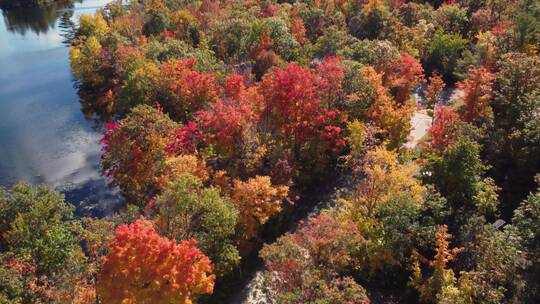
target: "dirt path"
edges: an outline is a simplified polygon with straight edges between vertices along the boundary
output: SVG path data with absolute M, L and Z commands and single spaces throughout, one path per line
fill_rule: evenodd
M 411 126 L 412 128 L 409 135 L 409 139 L 405 146 L 407 148 L 414 148 L 427 133 L 428 130 L 431 126 L 432 122 L 432 118 L 427 114 L 426 110 L 422 109 L 415 112 L 411 120 Z

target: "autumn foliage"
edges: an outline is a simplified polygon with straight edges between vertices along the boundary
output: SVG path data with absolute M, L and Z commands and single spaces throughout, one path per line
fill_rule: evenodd
M 433 73 L 429 78 L 429 82 L 425 92 L 426 101 L 428 106 L 433 109 L 439 102 L 444 88 L 445 84 L 441 76 L 437 73 Z
M 412 89 L 417 87 L 424 82 L 423 68 L 419 61 L 409 54 L 405 54 L 389 67 L 390 70 L 385 73 L 385 84 L 390 90 L 395 98 L 396 102 L 402 104 L 408 101 L 410 97 Z
M 494 79 L 494 75 L 485 68 L 480 66 L 471 69 L 468 73 L 468 78 L 457 86 L 464 91 L 463 102 L 464 100 L 464 110 L 463 119 L 468 122 L 472 122 L 479 123 L 487 121 L 493 118 L 493 111 L 489 103 L 492 96 L 492 83 Z
M 134 109 L 129 117 L 119 123 L 109 124 L 102 140 L 104 147 L 104 153 L 102 159 L 102 164 L 106 175 L 112 178 L 120 187 L 125 195 L 136 203 L 145 204 L 156 192 L 158 188 L 155 178 L 165 173 L 165 159 L 167 143 L 171 141 L 173 132 L 177 126 L 169 117 L 159 110 L 146 106 L 139 106 Z
M 240 211 L 239 222 L 244 229 L 244 233 L 248 239 L 257 235 L 258 228 L 263 224 L 267 222 L 269 218 L 281 210 L 282 202 L 287 196 L 289 187 L 281 185 L 273 186 L 269 176 L 257 176 L 244 182 L 237 180 L 234 183 L 231 199 Z
M 399 163 L 396 153 L 380 147 L 370 151 L 366 154 L 362 168 L 363 173 L 366 177 L 358 184 L 353 205 L 353 213 L 357 213 L 357 216 L 370 216 L 379 208 L 383 205 L 393 200 L 405 204 L 422 204 L 425 188 L 414 178 L 415 168 L 412 164 L 404 165 Z
M 445 225 L 441 225 L 436 235 L 436 253 L 433 260 L 429 261 L 429 266 L 433 268 L 433 272 L 429 278 L 424 279 L 421 271 L 419 262 L 417 257 L 415 257 L 413 267 L 412 265 L 413 274 L 411 278 L 411 283 L 419 291 L 421 300 L 425 302 L 434 302 L 438 299 L 443 298 L 450 288 L 455 288 L 455 276 L 453 270 L 448 267 L 448 263 L 455 259 L 458 254 L 464 249 L 462 248 L 449 248 L 450 241 L 449 243 L 448 227 Z M 456 292 L 459 296 L 459 290 L 456 289 Z
M 170 303 L 171 301 L 189 304 L 198 295 L 212 292 L 214 284 L 214 277 L 211 273 L 212 267 L 210 260 L 197 249 L 195 241 L 183 241 L 178 244 L 157 234 L 149 221 L 139 220 L 132 224 L 119 226 L 116 231 L 115 237 L 109 245 L 110 253 L 103 258 L 103 266 L 99 275 L 98 294 L 100 299 L 107 303 Z
M 181 127 L 174 131 L 172 135 L 172 139 L 168 142 L 166 147 L 168 154 L 172 155 L 189 154 L 196 152 L 197 146 L 204 141 L 204 137 L 200 130 L 198 125 L 192 121 L 189 121 Z
M 268 286 L 275 295 L 279 303 L 308 303 L 323 300 L 339 303 L 354 303 L 365 304 L 369 303 L 365 290 L 350 277 L 339 278 L 338 274 L 354 272 L 359 262 L 357 254 L 365 244 L 365 240 L 360 233 L 357 227 L 350 221 L 341 221 L 327 215 L 319 215 L 301 226 L 297 233 L 284 235 L 273 244 L 265 246 L 260 253 L 266 265 L 266 277 Z
M 245 88 L 242 76 L 238 75 L 234 75 L 228 77 L 225 81 L 225 98 L 217 100 L 206 109 L 197 112 L 196 119 L 200 127 L 204 132 L 209 143 L 216 144 L 223 152 L 228 153 L 232 152 L 241 145 L 243 133 L 258 122 L 263 102 L 261 97 L 255 88 Z
M 442 151 L 452 143 L 455 139 L 456 134 L 457 130 L 456 128 L 456 124 L 459 120 L 459 115 L 453 110 L 443 106 L 438 106 L 435 112 L 435 116 L 433 124 L 429 130 L 429 133 L 431 137 L 431 147 L 438 151 Z
M 277 131 L 280 137 L 289 142 L 297 151 L 301 145 L 316 138 L 318 134 L 318 130 L 331 122 L 332 118 L 336 117 L 337 112 L 324 107 L 318 93 L 318 86 L 319 80 L 316 74 L 308 69 L 294 63 L 292 63 L 283 68 L 274 69 L 272 73 L 268 74 L 262 79 L 260 87 L 260 93 L 264 96 L 266 107 L 264 114 L 268 117 L 268 123 L 267 128 Z
M 455 303 L 537 303 L 540 296 L 536 243 L 522 231 L 534 230 L 533 221 L 517 213 L 520 230 L 509 225 L 493 228 L 497 219 L 509 220 L 520 202 L 534 189 L 533 176 L 538 172 L 540 71 L 539 7 L 534 1 L 516 0 L 478 1 L 327 0 L 307 1 L 178 1 L 152 0 L 123 5 L 115 2 L 93 17 L 82 17 L 69 53 L 73 74 L 84 98 L 84 111 L 88 118 L 105 111 L 111 121 L 104 133 L 102 167 L 109 181 L 119 187 L 128 205 L 110 219 L 116 225 L 131 223 L 142 215 L 148 220 L 121 226 L 109 249 L 105 244 L 114 237 L 103 232 L 104 223 L 85 224 L 85 254 L 91 256 L 91 271 L 73 285 L 85 296 L 102 266 L 98 281 L 121 283 L 122 288 L 108 290 L 99 282 L 99 301 L 156 302 L 197 301 L 198 295 L 211 291 L 216 276 L 215 294 L 200 302 L 221 302 L 251 265 L 245 255 L 263 247 L 265 293 L 271 303 L 367 303 L 374 286 L 383 291 L 376 301 L 393 302 L 385 292 L 399 291 L 398 302 Z M 322 196 L 324 209 L 293 232 L 286 234 L 296 216 L 312 209 Z M 47 277 L 33 280 L 35 290 L 51 292 L 55 279 L 50 270 Z M 22 259 L 4 272 L 22 278 L 15 268 L 26 265 Z M 50 238 L 61 240 L 62 230 L 52 230 Z M 409 139 L 427 131 L 419 145 Z M 449 238 L 464 249 L 449 249 Z M 185 270 L 178 272 L 170 266 L 178 261 Z M 2 277 L 2 258 L 0 254 L 0 289 L 4 288 Z M 127 254 L 138 265 L 127 267 Z M 267 246 L 264 241 L 278 239 Z M 105 264 L 98 264 L 104 254 Z
M 213 74 L 200 72 L 194 69 L 197 60 L 193 58 L 179 60 L 171 60 L 164 63 L 160 70 L 160 80 L 163 91 L 167 93 L 168 97 L 163 105 L 173 116 L 186 122 L 198 109 L 202 109 L 206 104 L 215 101 L 219 95 L 220 89 Z
M 179 176 L 184 173 L 188 173 L 198 178 L 202 181 L 207 181 L 210 176 L 209 169 L 206 164 L 204 160 L 199 159 L 193 155 L 178 155 L 180 156 L 167 157 L 164 166 L 163 175 L 156 177 L 156 181 L 161 189 L 165 188 Z
M 374 100 L 368 111 L 368 117 L 373 121 L 374 125 L 380 129 L 390 148 L 398 148 L 400 144 L 404 143 L 409 133 L 410 126 L 410 122 L 414 109 L 410 103 L 399 104 L 395 102 L 389 94 L 387 89 L 382 84 L 382 77 L 372 67 L 367 67 L 362 70 L 363 76 L 371 86 Z

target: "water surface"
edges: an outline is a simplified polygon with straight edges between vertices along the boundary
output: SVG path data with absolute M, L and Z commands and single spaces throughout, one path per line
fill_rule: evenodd
M 93 214 L 106 212 L 117 206 L 120 200 L 116 190 L 108 187 L 105 179 L 101 176 L 99 162 L 101 154 L 101 147 L 99 143 L 103 126 L 98 119 L 87 120 L 81 111 L 78 95 L 73 83 L 68 57 L 69 51 L 66 41 L 66 30 L 81 14 L 92 13 L 98 8 L 103 6 L 110 0 L 85 0 L 68 7 L 51 7 L 43 9 L 22 9 L 2 11 L 3 21 L 0 21 L 0 185 L 9 186 L 20 181 L 36 184 L 47 183 L 65 193 L 68 201 L 80 207 L 78 211 L 86 213 L 93 208 Z

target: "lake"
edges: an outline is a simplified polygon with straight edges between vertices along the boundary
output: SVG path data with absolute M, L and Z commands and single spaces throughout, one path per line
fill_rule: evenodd
M 66 40 L 67 29 L 82 14 L 91 14 L 97 9 L 104 6 L 109 0 L 85 0 L 68 7 L 51 7 L 44 9 L 22 9 L 2 11 L 3 20 L 0 24 L 0 186 L 10 186 L 20 181 L 36 184 L 45 183 L 54 187 L 66 195 L 66 200 L 76 205 L 78 214 L 105 215 L 120 205 L 121 199 L 116 188 L 109 187 L 106 180 L 100 173 L 101 146 L 99 142 L 104 125 L 99 119 L 83 114 L 69 65 L 69 50 Z

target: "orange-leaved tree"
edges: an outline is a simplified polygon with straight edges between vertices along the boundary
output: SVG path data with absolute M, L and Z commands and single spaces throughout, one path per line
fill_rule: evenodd
M 129 225 L 123 225 L 117 228 L 115 236 L 109 246 L 110 253 L 104 257 L 97 288 L 99 299 L 104 303 L 181 303 L 190 304 L 196 295 L 213 293 L 215 275 L 212 274 L 212 265 L 209 259 L 197 249 L 195 240 L 182 241 L 178 245 L 176 242 L 160 236 L 149 221 L 141 219 Z
M 464 91 L 463 101 L 464 103 L 464 110 L 463 119 L 468 122 L 477 123 L 481 123 L 493 119 L 493 111 L 489 103 L 492 96 L 492 84 L 495 76 L 484 67 L 480 66 L 471 68 L 468 73 L 468 78 L 462 82 L 458 83 L 458 87 Z
M 240 214 L 239 218 L 239 222 L 245 230 L 245 237 L 250 238 L 256 236 L 260 226 L 267 222 L 270 217 L 281 211 L 281 205 L 283 200 L 287 197 L 289 188 L 288 186 L 280 185 L 272 185 L 270 177 L 266 176 L 256 176 L 255 178 L 251 178 L 245 182 L 237 180 L 234 183 L 231 200 L 238 209 Z
M 370 84 L 374 96 L 374 100 L 368 111 L 368 117 L 372 120 L 374 124 L 383 134 L 388 141 L 388 148 L 398 148 L 402 143 L 406 141 L 411 125 L 410 121 L 414 111 L 413 107 L 410 103 L 406 103 L 399 105 L 392 99 L 387 90 L 382 84 L 382 77 L 373 68 L 368 66 L 362 69 L 363 78 Z
M 184 173 L 188 173 L 199 178 L 202 182 L 206 182 L 210 176 L 210 169 L 207 165 L 204 159 L 200 159 L 193 155 L 178 155 L 180 156 L 167 157 L 165 161 L 165 165 L 164 174 L 160 176 L 155 179 L 157 182 L 160 190 L 162 190 L 175 180 L 178 176 Z
M 421 269 L 419 259 L 419 254 L 413 255 L 412 273 L 410 285 L 417 289 L 420 295 L 420 300 L 425 303 L 441 303 L 446 301 L 437 301 L 448 296 L 451 291 L 454 295 L 454 298 L 462 298 L 460 290 L 455 286 L 456 280 L 455 275 L 452 269 L 448 267 L 448 262 L 452 261 L 464 248 L 449 248 L 449 237 L 448 230 L 446 225 L 441 225 L 436 236 L 436 253 L 433 260 L 429 262 L 429 266 L 433 268 L 433 272 L 428 279 L 424 279 Z M 469 303 L 467 301 L 458 303 Z
M 434 106 L 438 103 L 440 99 L 445 86 L 445 84 L 442 78 L 438 73 L 434 72 L 429 78 L 429 83 L 424 94 L 426 99 L 427 104 L 429 108 L 434 108 Z
M 425 82 L 422 66 L 418 59 L 408 54 L 406 54 L 391 64 L 389 68 L 385 73 L 384 78 L 384 84 L 388 87 L 395 98 L 396 102 L 402 104 L 408 101 L 410 97 L 412 89 Z

